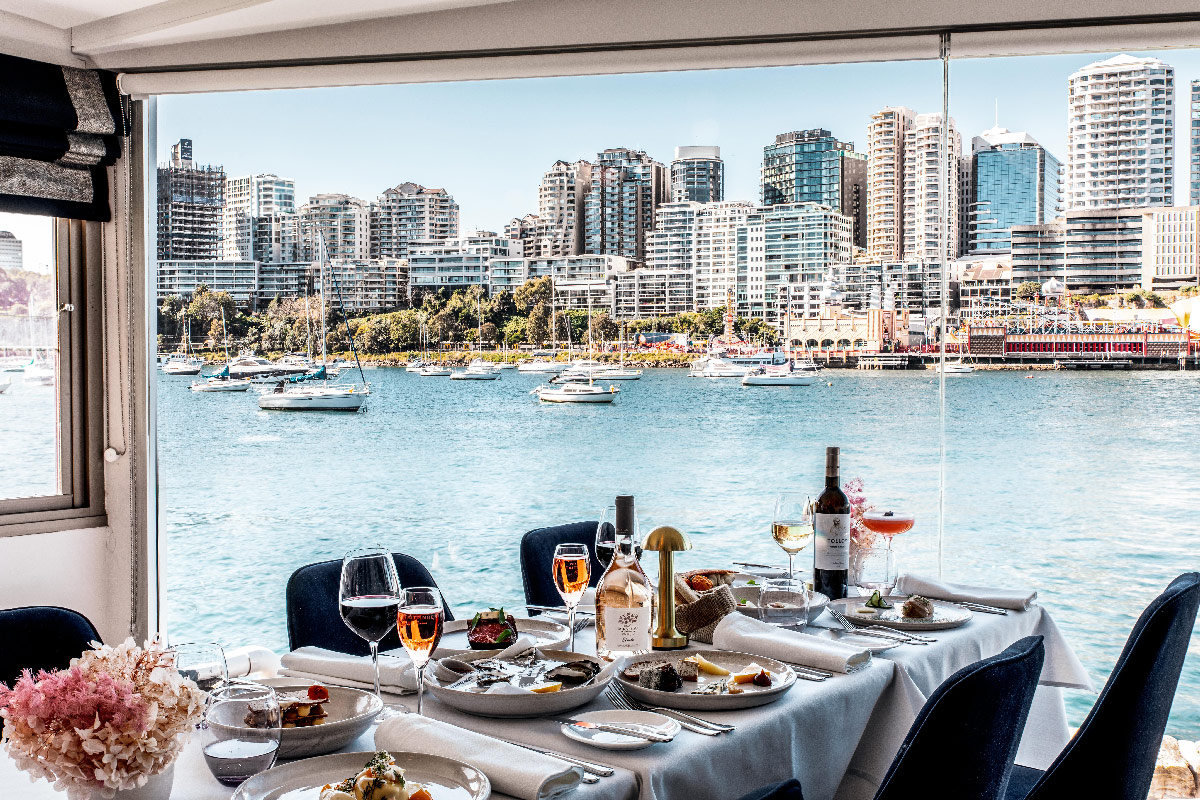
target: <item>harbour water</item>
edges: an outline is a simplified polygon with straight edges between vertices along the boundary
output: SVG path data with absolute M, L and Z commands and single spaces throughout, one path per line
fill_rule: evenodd
M 742 388 L 737 381 L 687 378 L 684 370 L 649 370 L 610 406 L 541 405 L 529 393 L 540 378 L 508 371 L 496 382 L 454 381 L 381 368 L 366 372 L 373 388 L 366 413 L 355 415 L 259 412 L 253 394 L 192 394 L 185 378 L 159 377 L 159 474 L 170 638 L 287 648 L 283 588 L 293 569 L 375 541 L 424 561 L 459 616 L 523 599 L 517 546 L 522 532 L 538 526 L 595 518 L 616 493 L 635 494 L 642 531 L 671 523 L 690 534 L 695 548 L 680 558 L 683 568 L 727 566 L 732 558 L 785 564 L 769 533 L 774 493 L 782 489 L 821 490 L 824 446 L 841 445 L 844 477 L 862 477 L 869 501 L 916 513 L 915 530 L 895 540 L 902 570 L 934 571 L 938 560 L 939 405 L 935 373 L 826 371 L 815 386 L 796 388 Z M 1200 373 L 981 372 L 948 379 L 944 575 L 950 580 L 1036 588 L 1100 687 L 1140 611 L 1177 573 L 1199 568 L 1200 473 L 1195 454 Z M 1191 740 L 1200 736 L 1200 637 L 1194 637 L 1168 731 Z M 1083 692 L 1069 692 L 1069 716 L 1077 725 L 1095 698 Z

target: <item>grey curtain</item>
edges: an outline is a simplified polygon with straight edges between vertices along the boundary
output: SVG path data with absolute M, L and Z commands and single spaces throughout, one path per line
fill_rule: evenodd
M 47 215 L 104 222 L 110 219 L 107 170 L 119 157 L 121 138 L 128 132 L 114 73 L 61 66 L 0 54 L 0 211 Z

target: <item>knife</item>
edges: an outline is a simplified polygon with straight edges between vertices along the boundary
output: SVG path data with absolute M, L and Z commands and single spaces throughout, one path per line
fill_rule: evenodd
M 654 732 L 641 728 L 634 728 L 625 726 L 590 722 L 590 721 L 568 718 L 551 718 L 557 722 L 583 728 L 639 738 L 654 742 L 670 742 L 675 737 Z

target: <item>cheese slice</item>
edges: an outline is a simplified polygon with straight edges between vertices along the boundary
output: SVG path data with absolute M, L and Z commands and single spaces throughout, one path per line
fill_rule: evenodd
M 730 674 L 730 670 L 713 663 L 704 658 L 702 655 L 697 654 L 689 657 L 689 659 L 695 661 L 699 670 L 708 674 L 722 676 Z

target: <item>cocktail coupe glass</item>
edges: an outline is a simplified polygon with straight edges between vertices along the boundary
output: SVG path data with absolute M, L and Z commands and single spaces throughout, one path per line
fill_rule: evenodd
M 868 581 L 861 581 L 860 586 L 880 591 L 885 596 L 893 591 L 897 578 L 892 541 L 895 536 L 910 531 L 915 523 L 915 516 L 909 513 L 893 511 L 867 511 L 863 513 L 862 522 L 867 529 L 883 537 L 887 543 L 884 554 L 883 575 Z

